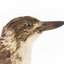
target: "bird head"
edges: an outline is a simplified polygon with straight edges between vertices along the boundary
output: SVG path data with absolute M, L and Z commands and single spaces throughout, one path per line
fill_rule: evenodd
M 12 63 L 16 62 L 15 63 L 16 64 L 17 59 L 19 62 L 19 63 L 24 64 L 30 64 L 31 62 L 30 61 L 32 46 L 34 40 L 36 40 L 36 39 L 42 32 L 53 29 L 57 28 L 63 25 L 64 23 L 64 22 L 60 21 L 54 21 L 56 22 L 53 21 L 43 22 L 33 17 L 27 16 L 23 16 L 25 17 L 20 17 L 12 19 L 8 24 L 4 26 L 0 40 L 2 41 L 1 44 L 0 49 L 1 49 L 0 53 L 0 57 L 3 58 L 11 58 L 11 61 L 15 61 L 14 62 Z
M 15 18 L 9 22 L 6 26 L 4 26 L 2 33 L 2 37 L 12 37 L 10 36 L 14 35 L 14 39 L 15 38 L 17 42 L 24 41 L 25 41 L 31 36 L 35 34 L 40 34 L 45 31 L 48 30 L 54 29 L 59 27 L 63 25 L 64 23 L 64 22 L 60 21 L 52 21 L 48 22 L 50 21 L 46 22 L 43 22 L 33 17 L 27 16 L 23 16 L 25 17 L 21 17 Z M 32 39 L 33 39 L 33 38 L 32 37 Z

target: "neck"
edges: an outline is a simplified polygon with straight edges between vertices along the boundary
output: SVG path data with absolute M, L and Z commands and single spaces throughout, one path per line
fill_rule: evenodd
M 33 34 L 27 38 L 27 40 L 24 43 L 23 41 L 20 42 L 20 46 L 19 49 L 17 49 L 17 51 L 11 56 L 11 59 L 13 58 L 12 62 L 13 61 L 13 64 L 31 64 L 31 51 L 32 51 L 32 45 L 33 45 L 34 40 L 36 40 L 36 39 L 40 34 L 37 34 L 37 33 Z M 16 61 L 16 63 L 14 63 L 14 61 Z M 14 59 L 16 59 L 14 60 Z M 14 47 L 14 46 L 13 47 Z M 17 61 L 16 60 L 17 60 Z
M 30 36 L 25 42 L 21 42 L 21 49 L 20 47 L 18 51 L 20 51 L 19 53 L 19 57 L 20 55 L 22 59 L 22 64 L 31 64 L 31 56 L 32 46 L 35 39 L 36 41 L 36 39 L 40 34 L 35 33 L 35 34 Z
M 21 48 L 20 47 L 18 51 L 20 51 L 19 53 L 19 55 L 21 57 L 22 64 L 31 64 L 31 51 L 32 51 L 32 44 L 30 48 L 29 43 L 23 44 L 23 45 L 21 45 Z M 25 45 L 28 44 L 28 46 Z M 29 46 L 29 47 L 28 46 Z M 20 50 L 21 50 L 21 51 Z

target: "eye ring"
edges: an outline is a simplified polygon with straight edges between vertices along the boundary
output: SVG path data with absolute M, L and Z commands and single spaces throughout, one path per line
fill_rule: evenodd
M 27 25 L 28 28 L 31 28 L 32 27 L 32 23 L 29 22 Z

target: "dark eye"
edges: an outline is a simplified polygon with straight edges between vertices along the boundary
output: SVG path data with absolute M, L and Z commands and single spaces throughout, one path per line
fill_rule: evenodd
M 28 23 L 27 26 L 27 27 L 31 28 L 32 27 L 32 23 Z

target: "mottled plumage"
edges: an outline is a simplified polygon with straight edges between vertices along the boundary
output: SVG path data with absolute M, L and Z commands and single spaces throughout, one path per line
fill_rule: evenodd
M 31 64 L 31 59 L 30 61 L 31 55 L 31 53 L 33 42 L 42 32 L 47 30 L 54 29 L 64 24 L 64 22 L 60 21 L 53 22 L 55 21 L 51 22 L 42 22 L 39 20 L 35 18 L 28 16 L 24 16 L 26 17 L 19 17 L 12 20 L 6 25 L 4 27 L 2 31 L 2 33 L 0 39 L 0 64 Z

